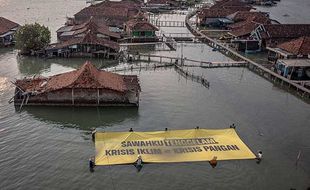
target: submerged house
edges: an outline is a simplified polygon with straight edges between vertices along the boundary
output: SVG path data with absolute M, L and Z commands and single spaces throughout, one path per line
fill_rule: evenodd
M 16 106 L 35 105 L 58 106 L 139 106 L 139 99 L 140 87 L 138 79 L 136 75 L 121 75 L 99 70 L 89 62 L 86 62 L 82 67 L 77 70 L 52 76 L 47 78 L 40 78 L 24 79 L 18 80 L 14 83 L 16 86 L 14 101 Z
M 110 1 L 108 0 L 87 7 L 75 14 L 73 19 L 69 20 L 69 23 L 81 24 L 86 22 L 92 17 L 97 24 L 103 23 L 109 26 L 110 31 L 115 31 L 122 30 L 123 28 L 123 24 L 132 18 L 136 15 L 141 11 L 142 2 L 135 0 Z
M 291 80 L 304 81 L 308 83 L 305 83 L 305 84 L 310 86 L 310 59 L 278 59 L 275 66 L 277 73 Z
M 228 16 L 240 11 L 249 11 L 253 8 L 245 3 L 240 1 L 241 0 L 223 0 L 221 1 L 217 1 L 214 5 L 209 8 L 205 8 L 201 9 L 197 15 L 197 24 L 201 26 L 210 26 L 215 27 L 226 28 L 227 25 L 232 24 L 235 22 L 230 18 Z
M 264 13 L 260 12 L 239 11 L 229 16 L 227 16 L 235 22 L 235 23 L 227 26 L 227 27 L 230 31 L 227 33 L 230 35 L 234 38 L 231 42 L 234 43 L 236 49 L 239 51 L 251 52 L 260 51 L 259 40 L 256 39 L 251 37 L 252 31 L 256 29 L 259 25 L 264 24 L 271 24 L 271 20 L 270 20 L 268 15 Z
M 268 47 L 275 47 L 280 44 L 300 37 L 306 36 L 310 36 L 310 24 L 263 24 L 259 26 L 251 33 L 251 37 L 259 41 L 259 45 L 264 49 Z
M 268 51 L 268 56 L 269 60 L 274 61 L 276 61 L 278 59 L 293 59 L 300 58 L 304 59 L 306 58 L 310 58 L 310 36 L 304 36 L 287 42 L 285 42 L 280 44 L 275 47 L 267 47 Z
M 197 16 L 197 21 L 196 21 L 199 26 L 203 26 L 224 28 L 225 26 L 233 23 L 233 21 L 229 19 L 227 19 L 227 16 L 237 11 L 238 10 L 232 9 L 204 9 L 200 11 Z
M 265 12 L 253 11 L 238 11 L 226 17 L 232 20 L 236 23 L 237 23 L 251 19 L 252 21 L 255 17 L 256 19 L 263 18 L 269 18 L 269 13 Z
M 3 46 L 7 46 L 13 44 L 14 42 L 13 38 L 15 33 L 20 26 L 20 25 L 14 22 L 2 17 L 0 17 L 0 47 Z
M 97 57 L 111 59 L 117 59 L 120 47 L 118 43 L 113 41 L 98 37 L 98 36 L 90 30 L 84 35 L 79 37 L 73 37 L 68 40 L 57 43 L 51 44 L 45 48 L 44 53 L 47 57 L 56 57 L 54 56 L 61 57 Z
M 156 36 L 155 32 L 159 30 L 158 28 L 151 24 L 142 12 L 141 12 L 138 14 L 133 18 L 128 21 L 124 24 L 124 29 L 128 37 L 134 42 L 153 42 L 158 40 L 158 38 Z
M 75 37 L 82 37 L 86 35 L 88 31 L 92 31 L 93 34 L 97 35 L 98 38 L 102 38 L 107 40 L 116 41 L 120 38 L 120 34 L 115 32 L 111 32 L 106 24 L 102 23 L 98 24 L 94 20 L 92 16 L 89 20 L 81 24 L 77 24 L 64 26 L 60 28 L 56 31 L 57 33 L 57 37 L 59 41 L 65 41 Z

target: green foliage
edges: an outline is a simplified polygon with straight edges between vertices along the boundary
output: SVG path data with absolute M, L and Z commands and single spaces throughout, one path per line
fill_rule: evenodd
M 37 23 L 33 24 L 27 24 L 19 28 L 15 35 L 16 45 L 17 49 L 21 50 L 24 53 L 28 53 L 32 51 L 30 50 L 39 50 L 43 48 L 50 43 L 51 33 L 48 28 L 43 25 L 41 25 Z

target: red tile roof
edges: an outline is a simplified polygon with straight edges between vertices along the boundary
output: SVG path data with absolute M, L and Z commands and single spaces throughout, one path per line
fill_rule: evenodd
M 253 8 L 246 6 L 231 6 L 229 7 L 213 6 L 210 8 L 205 8 L 201 9 L 199 13 L 198 12 L 198 16 L 200 19 L 209 18 L 219 18 L 226 17 L 239 11 L 249 11 Z
M 252 7 L 247 4 L 239 0 L 222 0 L 220 1 L 216 1 L 216 3 L 210 8 L 216 8 L 216 9 L 220 8 L 231 7 L 243 7 L 241 6 L 248 7 Z
M 239 0 L 223 0 L 221 1 L 217 1 L 214 5 L 209 8 L 205 8 L 201 9 L 199 15 L 198 13 L 198 17 L 202 19 L 207 18 L 214 18 L 225 17 L 236 12 L 241 11 L 249 11 L 253 8 L 250 6 L 249 6 L 243 2 L 242 2 Z
M 81 44 L 86 44 L 99 45 L 103 46 L 108 47 L 115 50 L 116 51 L 118 51 L 120 47 L 119 44 L 113 41 L 108 40 L 104 39 L 98 37 L 90 31 L 83 37 L 74 37 L 66 41 L 60 43 L 52 44 L 46 49 L 59 49 L 74 45 Z
M 52 76 L 48 78 L 26 79 L 18 80 L 15 82 L 16 86 L 17 86 L 26 92 L 33 92 L 42 93 L 69 88 L 93 88 L 108 89 L 120 92 L 124 92 L 128 90 L 141 90 L 138 81 L 137 76 L 125 76 L 117 74 L 99 70 L 93 65 L 89 62 L 86 62 L 82 67 L 77 70 L 73 71 Z
M 234 21 L 237 22 L 248 20 L 250 17 L 263 18 L 268 18 L 268 15 L 267 17 L 266 13 L 261 12 L 243 11 L 238 11 L 233 14 L 228 16 L 230 18 Z
M 159 29 L 150 23 L 142 12 L 140 12 L 132 19 L 131 19 L 125 23 L 126 27 L 133 31 L 158 31 Z
M 248 34 L 252 32 L 259 24 L 271 24 L 271 20 L 267 17 L 263 15 L 253 15 L 248 17 L 247 18 L 246 20 L 235 23 L 228 26 L 228 28 L 232 29 L 232 33 L 236 34 L 240 32 L 236 31 L 237 30 L 241 31 L 243 27 L 244 28 L 246 28 L 242 31 L 247 31 Z M 252 31 L 248 31 L 251 29 L 250 25 L 252 25 L 254 27 Z
M 240 27 L 235 28 L 229 32 L 232 35 L 236 37 L 240 37 L 250 35 L 251 33 L 259 24 L 258 24 L 254 22 L 250 22 L 244 21 L 243 25 Z
M 99 34 L 99 33 L 104 35 L 116 38 L 120 38 L 120 34 L 113 32 L 110 31 L 108 26 L 102 23 L 98 24 L 94 21 L 93 17 L 92 16 L 89 20 L 83 23 L 78 25 L 66 26 L 62 27 L 57 30 L 57 34 L 60 35 L 66 32 L 72 32 L 72 34 L 71 36 L 73 37 L 80 34 L 86 33 L 89 31 L 93 32 L 91 33 Z
M 140 11 L 141 11 L 140 4 L 136 2 L 128 0 L 124 0 L 122 1 L 104 1 L 101 3 L 97 3 L 99 4 L 92 5 L 83 9 L 79 12 L 74 15 L 76 21 L 79 23 L 83 22 L 93 16 L 96 21 L 105 21 L 108 25 L 113 26 L 121 26 Z
M 296 39 L 292 40 L 287 42 L 285 42 L 277 46 L 277 47 L 282 49 L 286 51 L 295 55 L 309 55 L 310 53 L 310 36 L 306 36 Z
M 147 21 L 137 21 L 131 22 L 129 21 L 126 23 L 130 22 L 130 24 L 128 24 L 128 27 L 132 29 L 130 30 L 139 31 L 158 31 L 159 29 Z
M 237 11 L 233 9 L 205 9 L 200 15 L 207 18 L 218 18 L 225 17 Z
M 96 67 L 89 62 L 86 62 L 81 68 L 75 71 L 70 72 L 57 75 L 50 78 L 46 86 L 47 89 L 54 90 L 65 88 L 103 88 L 110 89 L 123 92 L 123 91 L 127 90 L 121 75 L 103 71 L 99 71 Z
M 20 25 L 14 22 L 2 17 L 0 17 L 0 35 L 1 35 L 8 32 L 13 29 L 20 26 Z
M 304 36 L 310 36 L 310 24 L 271 24 L 267 25 L 264 25 L 265 30 L 266 30 L 265 34 L 266 38 L 296 38 Z

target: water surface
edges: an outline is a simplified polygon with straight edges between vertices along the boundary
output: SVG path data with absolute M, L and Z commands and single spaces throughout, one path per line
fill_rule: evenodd
M 139 189 L 288 189 L 292 188 L 305 189 L 310 186 L 310 129 L 310 105 L 244 68 L 205 69 L 189 68 L 189 70 L 205 77 L 211 84 L 209 90 L 200 84 L 184 78 L 176 73 L 173 68 L 150 70 L 138 72 L 125 72 L 129 74 L 138 74 L 142 89 L 139 109 L 127 108 L 89 108 L 31 107 L 20 110 L 7 102 L 14 94 L 14 86 L 9 82 L 27 76 L 41 75 L 47 76 L 76 69 L 88 59 L 44 59 L 19 57 L 14 49 L 0 49 L 0 189 Z M 170 164 L 154 164 L 146 165 L 141 172 L 137 173 L 133 166 L 97 167 L 94 173 L 89 172 L 87 162 L 89 157 L 95 154 L 89 132 L 91 128 L 110 131 L 126 131 L 130 128 L 139 131 L 150 131 L 168 129 L 186 129 L 198 126 L 205 128 L 227 128 L 231 123 L 236 123 L 238 134 L 253 151 L 262 150 L 264 154 L 264 160 L 259 166 L 252 160 L 218 162 L 218 167 L 213 169 L 205 162 Z M 68 0 L 64 1 L 26 0 L 1 1 L 0 14 L 23 24 L 24 18 L 29 22 L 37 21 L 48 25 L 54 32 L 65 20 L 65 14 L 71 15 L 86 5 L 84 1 Z M 204 45 L 183 44 L 184 57 L 213 61 L 228 61 L 230 59 Z M 92 62 L 98 67 L 111 67 L 118 63 L 93 59 Z M 173 56 L 181 56 L 181 44 L 175 52 L 149 52 Z M 296 166 L 296 158 L 301 149 L 302 155 Z

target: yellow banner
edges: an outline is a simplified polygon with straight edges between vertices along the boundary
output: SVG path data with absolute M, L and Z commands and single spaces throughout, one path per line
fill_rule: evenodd
M 237 134 L 234 129 L 209 130 L 205 129 L 192 129 L 188 130 L 174 130 L 150 132 L 97 132 L 95 136 L 95 144 L 97 152 L 95 162 L 96 165 L 109 165 L 134 163 L 137 159 L 138 155 L 141 155 L 143 162 L 150 163 L 186 162 L 197 161 L 210 161 L 215 155 L 218 160 L 248 159 L 253 159 L 256 157 L 252 152 L 242 141 Z

